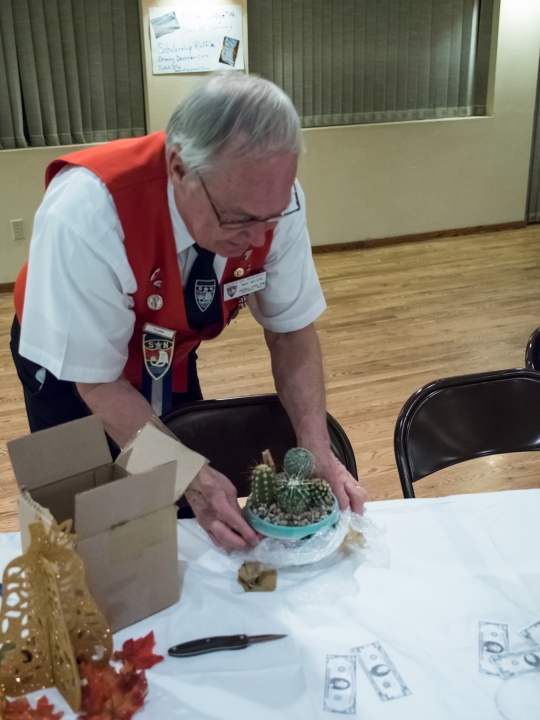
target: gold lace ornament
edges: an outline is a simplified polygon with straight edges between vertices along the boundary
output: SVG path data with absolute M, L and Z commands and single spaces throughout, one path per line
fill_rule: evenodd
M 55 685 L 74 711 L 79 710 L 81 699 L 81 686 L 77 663 L 82 661 L 96 665 L 105 665 L 112 655 L 112 636 L 104 618 L 87 589 L 83 562 L 74 549 L 74 536 L 70 535 L 71 520 L 59 526 L 54 520 L 48 533 L 40 521 L 29 526 L 31 541 L 26 552 L 7 565 L 3 577 L 3 597 L 0 615 L 0 685 L 6 696 L 16 696 Z

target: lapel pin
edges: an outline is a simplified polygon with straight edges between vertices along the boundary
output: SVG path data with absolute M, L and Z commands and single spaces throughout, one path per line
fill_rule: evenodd
M 155 311 L 160 310 L 163 306 L 163 298 L 157 294 L 153 294 L 148 297 L 147 304 L 150 309 Z

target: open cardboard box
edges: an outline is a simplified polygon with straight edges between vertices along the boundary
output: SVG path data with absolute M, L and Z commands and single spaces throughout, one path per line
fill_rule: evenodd
M 19 495 L 19 520 L 24 551 L 29 543 L 28 525 L 39 520 L 47 524 L 48 510 L 59 523 L 72 518 L 77 539 L 77 550 L 85 564 L 88 587 L 114 632 L 178 602 L 180 595 L 180 580 L 177 548 L 176 501 L 207 460 L 154 426 L 148 424 L 113 463 L 102 423 L 96 415 L 89 417 L 26 436 L 7 443 L 18 486 L 28 491 Z

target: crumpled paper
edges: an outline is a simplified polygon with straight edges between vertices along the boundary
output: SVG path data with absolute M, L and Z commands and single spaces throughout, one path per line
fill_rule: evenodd
M 271 592 L 276 589 L 277 579 L 277 572 L 275 569 L 266 567 L 261 562 L 244 562 L 238 571 L 238 583 L 243 587 L 245 592 Z
M 357 530 L 350 526 L 348 531 L 343 540 L 338 550 L 346 556 L 366 546 L 366 538 L 363 532 Z

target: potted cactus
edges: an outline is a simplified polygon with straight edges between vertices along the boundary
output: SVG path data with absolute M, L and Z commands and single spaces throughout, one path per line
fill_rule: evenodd
M 314 471 L 314 459 L 312 454 L 304 448 L 293 448 L 285 455 L 282 472 L 276 473 L 269 452 L 265 453 L 267 460 L 253 469 L 251 479 L 251 491 L 246 506 L 246 517 L 251 526 L 262 534 L 283 539 L 299 539 L 313 534 L 324 527 L 336 523 L 339 510 L 337 501 L 331 490 L 330 485 L 322 478 L 313 477 Z

